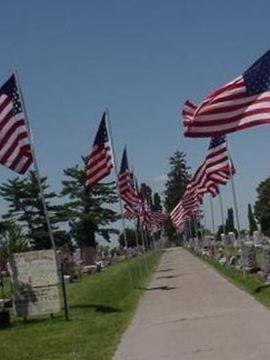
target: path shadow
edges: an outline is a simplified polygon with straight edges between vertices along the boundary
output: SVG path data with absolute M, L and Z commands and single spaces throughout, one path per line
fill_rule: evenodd
M 173 268 L 166 268 L 168 269 L 163 269 L 155 271 L 158 272 L 156 273 L 163 272 L 173 271 Z
M 177 288 L 175 287 L 167 286 L 167 285 L 165 286 L 161 286 L 148 288 L 144 288 L 140 287 L 139 289 L 141 290 L 148 291 L 160 290 L 167 291 L 172 290 Z
M 172 279 L 178 277 L 178 275 L 169 275 L 165 276 L 159 276 L 155 279 Z
M 257 287 L 254 291 L 255 293 L 259 293 L 263 290 L 270 287 L 270 283 L 266 283 L 264 284 L 263 284 Z
M 71 305 L 70 308 L 77 309 L 93 309 L 97 312 L 102 313 L 115 313 L 122 312 L 122 310 L 118 308 L 112 307 L 106 305 L 96 304 L 79 304 L 75 305 Z

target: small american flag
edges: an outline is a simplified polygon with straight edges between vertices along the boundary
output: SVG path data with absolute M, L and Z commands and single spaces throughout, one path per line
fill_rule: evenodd
M 104 112 L 97 132 L 95 138 L 92 149 L 88 158 L 86 169 L 86 178 L 87 176 L 86 185 L 87 187 L 92 188 L 111 173 L 111 171 L 114 167 L 113 157 L 112 152 L 110 141 L 108 134 L 106 123 L 106 113 Z
M 121 198 L 124 201 L 131 205 L 134 204 L 139 204 L 141 201 L 140 197 L 136 190 L 134 185 L 133 174 L 130 172 L 128 163 L 127 152 L 126 147 L 123 152 L 121 164 L 120 171 L 118 175 L 118 185 Z
M 26 124 L 26 116 L 24 113 L 22 106 L 22 100 L 20 97 L 16 80 L 15 75 L 12 75 L 4 85 L 0 89 L 0 163 L 3 165 L 20 174 L 24 174 L 26 172 L 33 162 L 29 133 Z
M 191 101 L 187 101 L 184 105 L 182 113 L 185 127 L 185 136 L 190 137 L 211 137 L 231 133 L 259 125 L 270 124 L 270 50 L 269 50 L 241 75 L 229 83 L 212 93 L 198 106 L 194 105 Z

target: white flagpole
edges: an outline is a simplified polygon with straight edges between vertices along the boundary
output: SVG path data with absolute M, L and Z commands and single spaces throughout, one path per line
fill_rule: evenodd
M 225 235 L 225 227 L 224 212 L 223 201 L 221 192 L 219 192 L 218 199 L 219 197 L 220 210 L 221 216 L 222 226 L 222 230 Z
M 63 274 L 61 274 L 61 270 L 58 263 L 57 258 L 57 250 L 51 224 L 47 207 L 46 203 L 43 189 L 41 181 L 40 173 L 36 155 L 34 145 L 29 119 L 24 99 L 19 80 L 18 72 L 15 69 L 15 76 L 16 82 L 18 89 L 19 94 L 22 104 L 22 108 L 25 115 L 25 119 L 29 137 L 31 146 L 31 150 L 35 171 L 37 178 L 40 195 L 40 197 L 42 204 L 46 223 L 49 237 L 55 254 L 55 258 L 60 284 L 62 284 L 62 288 L 66 320 L 69 320 L 67 300 L 66 295 L 65 284 L 63 281 Z
M 244 266 L 243 248 L 242 244 L 240 230 L 240 222 L 239 217 L 237 200 L 236 193 L 235 185 L 233 176 L 231 155 L 230 155 L 228 138 L 226 135 L 226 142 L 229 160 L 229 164 L 230 176 L 232 191 L 234 206 L 235 211 L 237 228 L 238 232 L 238 236 L 240 240 L 241 250 L 241 255 L 242 269 L 244 280 L 246 277 Z
M 238 205 L 237 201 L 236 192 L 233 174 L 232 169 L 232 164 L 231 157 L 229 149 L 229 145 L 228 138 L 226 135 L 227 152 L 228 150 L 229 164 L 230 176 L 232 191 L 234 205 L 236 220 L 237 227 L 239 239 L 240 237 L 240 222 L 239 218 Z
M 120 210 L 121 216 L 121 220 L 123 233 L 124 241 L 127 253 L 127 261 L 128 259 L 128 246 L 126 228 L 125 224 L 124 215 L 123 203 L 121 198 L 118 180 L 118 170 L 114 145 L 112 134 L 110 121 L 109 116 L 109 111 L 107 107 L 106 112 L 106 120 L 109 136 L 109 140 L 110 140 L 113 158 L 113 161 L 115 176 L 116 185 L 118 197 Z M 129 264 L 128 265 L 128 270 L 131 286 L 133 282 L 131 271 Z
M 212 229 L 213 236 L 215 236 L 215 220 L 214 215 L 213 200 L 211 195 L 209 195 L 210 203 L 210 211 L 211 215 Z

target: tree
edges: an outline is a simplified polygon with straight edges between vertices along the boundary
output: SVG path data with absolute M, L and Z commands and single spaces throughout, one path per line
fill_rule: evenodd
M 189 169 L 190 169 L 187 165 L 186 154 L 182 152 L 176 151 L 173 156 L 169 158 L 170 169 L 167 176 L 167 180 L 165 184 L 165 201 L 164 203 L 167 213 L 170 213 L 180 200 L 185 192 L 186 186 L 190 179 Z M 165 232 L 169 239 L 174 239 L 176 233 L 174 228 L 169 218 L 165 223 Z
M 270 236 L 270 176 L 260 183 L 257 189 L 257 199 L 255 203 L 254 210 L 255 217 L 256 217 L 261 225 L 261 229 L 264 234 L 268 236 Z
M 162 211 L 163 209 L 161 202 L 161 199 L 159 193 L 154 193 L 153 200 L 153 210 L 156 211 Z
M 109 243 L 111 234 L 118 234 L 118 230 L 108 226 L 119 219 L 118 213 L 109 207 L 118 201 L 115 189 L 116 187 L 114 182 L 99 184 L 94 187 L 91 191 L 85 187 L 86 179 L 86 175 L 85 168 L 78 165 L 64 170 L 64 174 L 66 178 L 62 183 L 63 187 L 61 194 L 68 199 L 68 200 L 64 207 L 64 215 L 67 220 L 68 218 L 72 237 L 80 248 L 87 247 L 96 247 L 97 244 L 96 239 L 97 234 L 101 235 Z M 85 165 L 86 159 L 82 158 Z
M 126 228 L 126 232 L 127 244 L 128 247 L 137 247 L 136 230 L 130 228 Z M 123 232 L 122 231 L 119 237 L 119 245 L 123 247 L 125 247 L 126 246 Z M 138 240 L 139 242 L 139 239 Z
M 152 191 L 151 187 L 146 184 L 147 183 L 142 183 L 140 188 L 140 192 L 143 197 L 144 198 L 146 199 L 152 210 L 153 205 L 152 196 Z
M 23 252 L 29 250 L 29 247 L 26 240 L 20 225 L 17 224 L 12 220 L 1 222 L 0 227 L 0 267 L 6 265 L 8 258 L 12 253 L 19 252 Z
M 30 242 L 32 248 L 36 250 L 47 249 L 51 248 L 51 242 L 49 236 L 45 215 L 40 195 L 37 177 L 34 171 L 29 171 L 26 177 L 21 179 L 17 177 L 9 180 L 0 186 L 0 195 L 4 198 L 8 205 L 8 212 L 3 217 L 3 219 L 13 218 L 23 229 L 26 237 Z M 42 177 L 41 182 L 44 193 L 45 200 L 49 214 L 51 224 L 57 247 L 67 243 L 71 246 L 70 238 L 67 232 L 58 228 L 58 224 L 63 221 L 61 214 L 62 205 L 51 204 L 56 200 L 57 196 L 54 192 L 49 190 L 46 177 Z
M 167 180 L 165 184 L 165 203 L 164 203 L 166 210 L 168 213 L 172 211 L 182 197 L 186 188 L 186 186 L 190 179 L 189 169 L 190 169 L 187 165 L 186 154 L 182 152 L 176 151 L 173 156 L 169 158 L 170 169 L 167 175 Z
M 252 209 L 251 204 L 248 204 L 248 212 L 249 228 L 249 235 L 252 235 L 254 231 L 258 230 L 257 229 L 257 225 Z
M 234 215 L 232 207 L 227 210 L 227 218 L 225 224 L 225 233 L 228 234 L 230 232 L 234 232 L 237 237 L 238 233 L 238 232 L 234 225 Z

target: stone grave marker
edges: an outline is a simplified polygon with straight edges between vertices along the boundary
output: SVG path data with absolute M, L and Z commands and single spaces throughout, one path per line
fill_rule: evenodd
M 34 251 L 12 254 L 9 260 L 10 270 L 15 293 L 14 297 L 15 303 L 16 315 L 24 317 L 57 313 L 60 311 L 60 302 L 58 285 L 59 283 L 55 258 L 55 254 L 53 250 L 42 250 L 40 251 Z
M 242 247 L 243 254 L 244 270 L 247 271 L 252 271 L 256 269 L 256 251 L 253 242 L 250 241 L 246 242 L 243 242 Z

